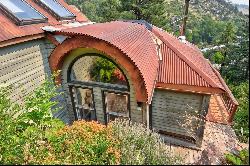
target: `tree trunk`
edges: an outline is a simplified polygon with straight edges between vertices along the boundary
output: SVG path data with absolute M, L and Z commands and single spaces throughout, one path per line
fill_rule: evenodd
M 188 18 L 188 12 L 189 4 L 190 0 L 185 0 L 185 8 L 183 21 L 183 25 L 182 25 L 180 34 L 181 36 L 185 36 L 186 27 L 186 23 Z

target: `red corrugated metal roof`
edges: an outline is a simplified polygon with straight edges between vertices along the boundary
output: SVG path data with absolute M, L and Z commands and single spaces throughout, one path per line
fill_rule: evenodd
M 167 62 L 162 63 L 160 67 L 161 71 L 159 72 L 158 79 L 159 82 L 168 83 L 176 83 L 183 78 L 188 77 L 188 80 L 184 83 L 188 85 L 205 86 L 212 86 L 210 87 L 225 89 L 217 75 L 214 72 L 212 68 L 199 49 L 190 43 L 187 42 L 186 44 L 181 42 L 174 36 L 164 31 L 163 31 L 156 27 L 154 27 L 153 32 L 159 37 L 163 40 L 165 46 L 161 46 L 162 54 L 165 59 L 169 59 L 169 56 L 172 52 L 172 56 L 176 58 L 171 61 L 167 63 L 171 66 L 167 66 L 165 63 Z M 165 73 L 169 72 L 168 70 L 174 71 L 178 71 L 178 73 L 172 73 L 177 77 L 170 77 L 170 79 L 166 79 Z M 183 65 L 179 65 L 177 60 L 184 61 Z M 162 49 L 167 46 L 170 49 Z M 165 65 L 165 67 L 161 66 Z M 173 69 L 178 68 L 175 70 Z
M 45 10 L 37 4 L 31 0 L 26 0 L 27 4 L 28 3 L 46 17 L 48 18 L 48 22 L 46 23 L 34 24 L 22 26 L 18 26 L 15 24 L 14 24 L 12 20 L 5 15 L 0 11 L 0 42 L 6 41 L 12 39 L 14 39 L 20 37 L 44 33 L 44 32 L 41 28 L 41 27 L 51 25 L 59 25 L 63 23 L 58 21 L 51 15 Z M 89 20 L 79 11 L 73 6 L 71 6 L 67 4 L 62 0 L 58 0 L 62 5 L 76 15 L 76 21 L 81 22 L 85 22 Z
M 157 81 L 161 83 L 176 84 L 189 85 L 207 87 L 211 87 L 204 78 L 203 78 L 193 69 L 182 59 L 171 49 L 170 49 L 165 43 L 160 46 L 160 48 L 162 52 L 162 62 L 160 63 L 159 70 L 158 80 Z
M 58 32 L 69 35 L 88 35 L 105 41 L 110 43 L 115 46 L 127 55 L 134 63 L 139 69 L 144 80 L 144 82 L 147 92 L 148 97 L 148 101 L 150 102 L 154 87 L 155 80 L 157 77 L 157 72 L 159 64 L 156 47 L 151 32 L 146 29 L 143 25 L 126 22 L 116 21 L 114 22 L 106 23 L 102 23 L 67 29 L 63 29 Z
M 59 32 L 70 35 L 87 35 L 109 42 L 124 52 L 135 64 L 141 72 L 142 76 L 144 79 L 148 95 L 149 102 L 155 85 L 153 84 L 156 82 L 169 84 L 190 85 L 195 86 L 219 88 L 230 94 L 232 93 L 225 84 L 223 84 L 221 76 L 216 73 L 208 60 L 204 58 L 200 50 L 194 45 L 188 42 L 187 43 L 183 43 L 174 36 L 156 27 L 153 27 L 152 32 L 143 25 L 136 23 L 117 21 L 114 22 L 94 24 L 75 28 L 64 29 L 62 28 Z M 160 39 L 163 42 L 160 47 L 162 57 L 162 61 L 159 61 L 157 52 L 157 48 L 154 35 Z

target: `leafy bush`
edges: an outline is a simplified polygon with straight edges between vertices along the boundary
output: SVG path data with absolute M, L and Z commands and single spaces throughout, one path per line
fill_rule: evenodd
M 125 85 L 127 84 L 126 81 L 125 77 L 121 71 L 109 60 L 101 57 L 98 57 L 94 63 L 93 64 L 91 68 L 92 68 L 90 74 L 92 78 L 93 81 L 95 81 L 107 83 L 120 84 Z
M 249 140 L 249 82 L 244 82 L 239 85 L 235 86 L 231 85 L 230 88 L 231 88 L 233 93 L 237 99 L 239 103 L 239 108 L 238 108 L 234 118 L 234 123 L 233 127 L 235 131 L 236 134 L 241 142 L 248 142 Z
M 100 57 L 98 57 L 96 61 L 94 63 L 92 67 L 91 76 L 95 81 L 99 81 L 107 83 L 112 82 L 112 77 L 114 70 L 115 72 L 116 67 L 112 62 L 104 58 Z
M 166 146 L 160 138 L 159 134 L 156 133 L 146 128 L 141 124 L 134 123 L 132 124 L 126 120 L 115 120 L 110 124 L 112 127 L 114 137 L 119 140 L 120 144 L 119 145 L 121 155 L 120 162 L 123 165 L 160 165 L 180 164 L 181 159 L 172 155 L 168 150 Z
M 221 64 L 223 62 L 224 58 L 223 54 L 221 52 L 217 51 L 212 57 L 211 59 L 214 63 L 219 64 Z
M 57 87 L 49 80 L 47 80 L 24 100 L 24 105 L 18 105 L 8 99 L 10 88 L 0 88 L 0 164 L 89 164 L 161 164 L 178 164 L 179 160 L 168 152 L 159 135 L 145 128 L 140 124 L 129 124 L 129 121 L 115 121 L 107 126 L 102 125 L 95 122 L 76 121 L 70 126 L 66 126 L 61 120 L 53 118 L 52 111 L 58 110 L 55 98 L 58 94 L 56 91 Z
M 114 140 L 110 134 L 109 129 L 105 126 L 95 122 L 75 121 L 72 126 L 67 126 L 48 136 L 48 142 L 43 144 L 40 148 L 48 152 L 46 156 L 41 153 L 36 153 L 33 159 L 34 163 L 45 164 L 102 164 L 115 164 L 119 163 L 119 152 L 117 148 L 116 148 L 118 144 L 116 140 Z
M 249 165 L 249 150 L 247 149 L 243 149 L 239 151 L 234 152 L 236 153 L 231 153 L 225 154 L 226 161 L 228 164 L 237 165 Z
M 28 159 L 26 155 L 25 150 L 28 146 L 32 145 L 34 147 L 34 151 L 37 147 L 37 141 L 45 139 L 45 131 L 49 131 L 51 129 L 55 130 L 59 126 L 65 125 L 60 120 L 54 119 L 51 112 L 52 108 L 56 106 L 57 102 L 50 100 L 58 95 L 56 91 L 57 87 L 53 83 L 53 82 L 48 79 L 31 94 L 26 97 L 23 104 L 19 105 L 11 101 L 8 97 L 11 91 L 11 86 L 4 86 L 0 88 L 0 164 L 26 164 Z

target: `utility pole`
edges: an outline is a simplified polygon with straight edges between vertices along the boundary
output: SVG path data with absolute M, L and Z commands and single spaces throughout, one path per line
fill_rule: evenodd
M 188 18 L 188 14 L 189 4 L 190 0 L 185 0 L 185 8 L 183 22 L 181 29 L 180 36 L 185 36 L 186 27 L 186 23 Z

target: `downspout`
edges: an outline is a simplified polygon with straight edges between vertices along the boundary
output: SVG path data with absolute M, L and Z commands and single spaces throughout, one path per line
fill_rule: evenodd
M 149 108 L 149 104 L 147 103 L 146 103 L 146 114 L 147 120 L 146 118 L 147 122 L 147 129 L 150 129 L 149 118 L 150 120 L 149 115 L 150 117 L 149 110 L 150 112 Z

